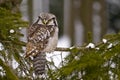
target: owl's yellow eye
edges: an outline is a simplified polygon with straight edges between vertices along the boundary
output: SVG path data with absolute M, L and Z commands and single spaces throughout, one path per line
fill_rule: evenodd
M 55 21 L 51 20 L 47 22 L 47 25 L 54 25 L 54 22 Z

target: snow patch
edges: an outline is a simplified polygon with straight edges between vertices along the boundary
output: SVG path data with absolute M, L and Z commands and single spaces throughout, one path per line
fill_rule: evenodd
M 110 49 L 108 48 L 112 48 L 113 44 L 111 43 L 110 43 L 107 48 Z
M 23 29 L 21 28 L 23 27 L 19 27 L 19 30 Z
M 93 43 L 89 43 L 86 47 L 87 48 L 95 48 L 95 45 Z
M 107 43 L 107 39 L 102 39 L 102 40 L 104 44 Z
M 13 33 L 15 32 L 14 29 L 9 29 L 11 30 L 8 32 Z
M 78 60 L 81 59 L 77 56 L 73 57 L 76 59 L 74 60 Z
M 94 49 L 98 50 L 101 48 L 97 47 Z
M 0 44 L 0 50 L 1 52 L 4 48 L 3 44 L 1 42 Z

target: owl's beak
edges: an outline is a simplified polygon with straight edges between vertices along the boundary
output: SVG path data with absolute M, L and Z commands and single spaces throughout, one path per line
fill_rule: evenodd
M 47 20 L 43 19 L 43 23 L 46 24 L 47 22 Z

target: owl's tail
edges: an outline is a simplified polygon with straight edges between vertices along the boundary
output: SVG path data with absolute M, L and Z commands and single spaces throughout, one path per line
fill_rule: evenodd
M 46 59 L 46 54 L 42 52 L 40 52 L 40 53 L 34 56 L 33 63 L 33 67 L 36 75 L 41 75 L 45 73 L 45 69 Z

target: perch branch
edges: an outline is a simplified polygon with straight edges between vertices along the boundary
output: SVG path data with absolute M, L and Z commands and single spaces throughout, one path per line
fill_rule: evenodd
M 72 50 L 74 48 L 76 48 L 78 50 L 85 49 L 82 47 L 72 47 L 66 48 L 62 47 L 58 47 L 55 49 L 55 51 L 59 51 L 68 52 Z
M 83 47 L 79 47 L 81 46 L 77 47 L 79 46 L 75 46 L 67 48 L 62 47 L 58 47 L 54 50 L 56 51 L 67 52 L 69 52 L 73 49 L 82 50 L 87 48 Z M 32 53 L 31 51 L 31 53 L 27 55 L 25 53 L 24 57 L 26 58 L 29 57 Z
M 54 50 L 57 51 L 63 51 L 67 52 L 70 51 L 70 48 L 68 48 L 58 47 Z

